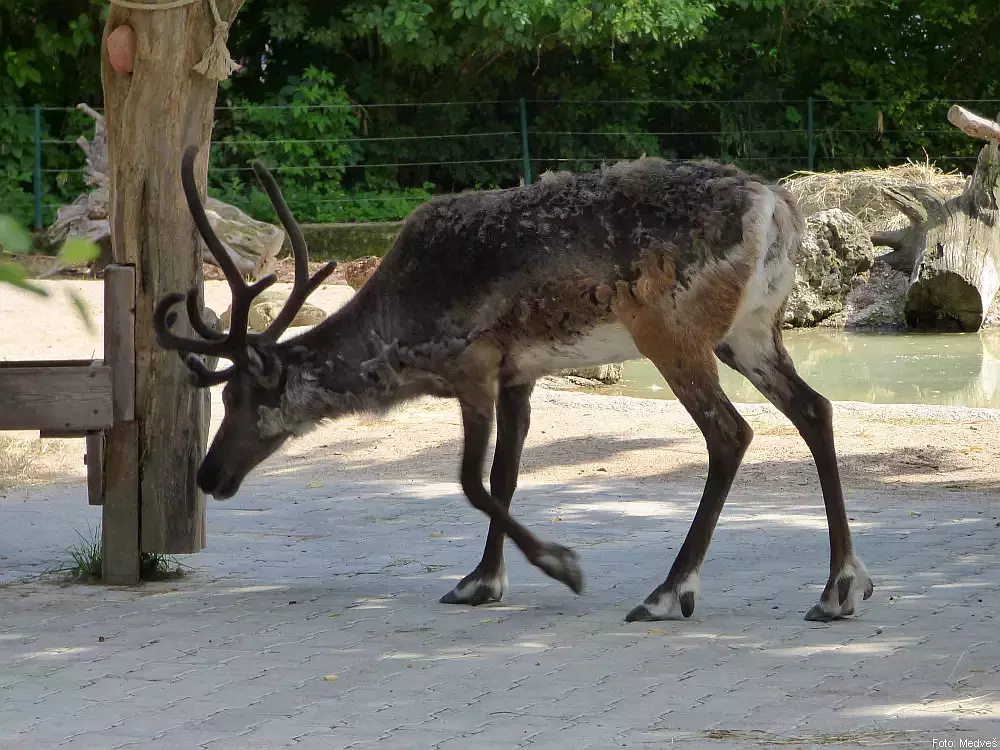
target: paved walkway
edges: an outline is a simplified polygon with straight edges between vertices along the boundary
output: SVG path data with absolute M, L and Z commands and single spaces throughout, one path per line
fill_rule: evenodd
M 0 662 L 0 748 L 299 748 L 499 748 L 730 747 L 775 743 L 793 747 L 932 746 L 932 740 L 991 740 L 1000 734 L 1000 534 L 995 503 L 952 496 L 923 500 L 896 490 L 850 497 L 857 548 L 875 578 L 876 591 L 855 620 L 819 626 L 801 618 L 818 596 L 827 569 L 825 521 L 812 493 L 804 500 L 778 491 L 766 500 L 736 491 L 722 518 L 704 573 L 702 598 L 692 620 L 627 625 L 622 616 L 662 579 L 695 510 L 696 493 L 666 487 L 654 498 L 614 483 L 585 480 L 573 487 L 527 485 L 515 500 L 516 513 L 539 533 L 579 550 L 589 589 L 580 599 L 531 568 L 508 546 L 511 592 L 505 605 L 473 609 L 440 605 L 436 599 L 477 562 L 486 526 L 451 484 L 336 484 L 332 469 L 328 486 L 308 486 L 294 476 L 251 479 L 237 499 L 209 505 L 209 550 L 186 560 L 196 571 L 180 582 L 152 584 L 135 590 L 57 584 L 31 577 L 66 556 L 62 550 L 100 519 L 80 488 L 41 488 L 0 498 Z

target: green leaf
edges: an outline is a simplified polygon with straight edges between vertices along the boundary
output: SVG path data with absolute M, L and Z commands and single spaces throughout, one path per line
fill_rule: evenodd
M 67 290 L 67 294 L 76 314 L 83 324 L 89 334 L 95 334 L 96 330 L 91 317 L 90 312 L 84 300 L 76 290 Z
M 793 106 L 788 106 L 786 110 L 785 114 L 788 121 L 796 124 L 801 122 L 802 118 L 800 113 L 797 108 Z
M 0 262 L 0 283 L 7 283 L 43 297 L 49 296 L 47 290 L 28 281 L 25 272 L 19 265 L 7 262 Z
M 58 253 L 57 260 L 61 266 L 73 266 L 84 265 L 98 259 L 100 252 L 99 248 L 95 243 L 80 237 L 70 237 L 65 242 Z
M 0 215 L 0 246 L 14 253 L 24 253 L 30 251 L 32 245 L 31 236 L 13 217 L 6 215 Z

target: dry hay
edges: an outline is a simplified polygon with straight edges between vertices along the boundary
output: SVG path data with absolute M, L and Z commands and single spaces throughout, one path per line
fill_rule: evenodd
M 0 434 L 0 494 L 15 489 L 43 484 L 82 480 L 86 476 L 81 458 L 83 453 L 83 441 L 79 439 L 40 439 L 36 431 L 13 431 Z
M 797 172 L 781 181 L 796 197 L 806 215 L 832 208 L 840 208 L 858 217 L 868 233 L 906 226 L 907 220 L 899 210 L 886 199 L 882 191 L 882 187 L 900 187 L 913 184 L 929 185 L 950 196 L 962 193 L 967 178 L 959 172 L 944 172 L 929 162 L 922 163 L 910 162 L 896 167 L 827 173 Z
M 30 484 L 34 478 L 33 466 L 45 451 L 45 446 L 41 440 L 20 440 L 0 433 L 0 492 Z

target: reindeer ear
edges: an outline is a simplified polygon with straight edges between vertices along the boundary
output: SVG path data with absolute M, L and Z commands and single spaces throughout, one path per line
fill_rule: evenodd
M 265 366 L 265 362 L 258 351 L 253 346 L 246 346 L 246 353 L 249 372 L 256 377 L 264 373 Z
M 380 388 L 388 388 L 397 384 L 399 380 L 398 371 L 400 367 L 398 340 L 387 345 L 373 333 L 371 339 L 381 347 L 381 351 L 377 356 L 362 363 L 361 368 L 361 375 L 374 386 Z
M 262 388 L 274 388 L 280 383 L 282 368 L 281 362 L 276 353 L 272 351 L 259 351 L 255 346 L 247 346 L 246 350 L 248 371 Z

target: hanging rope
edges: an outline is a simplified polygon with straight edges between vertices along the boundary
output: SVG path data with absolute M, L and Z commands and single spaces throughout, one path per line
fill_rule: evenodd
M 201 61 L 193 67 L 193 70 L 206 77 L 216 80 L 226 80 L 239 66 L 231 57 L 226 45 L 230 25 L 222 19 L 217 6 L 217 0 L 208 0 L 214 21 L 213 41 L 205 52 Z M 134 0 L 109 0 L 112 5 L 135 10 L 167 10 L 182 7 L 200 0 L 171 0 L 167 2 L 159 3 L 154 0 L 150 2 L 138 2 Z

